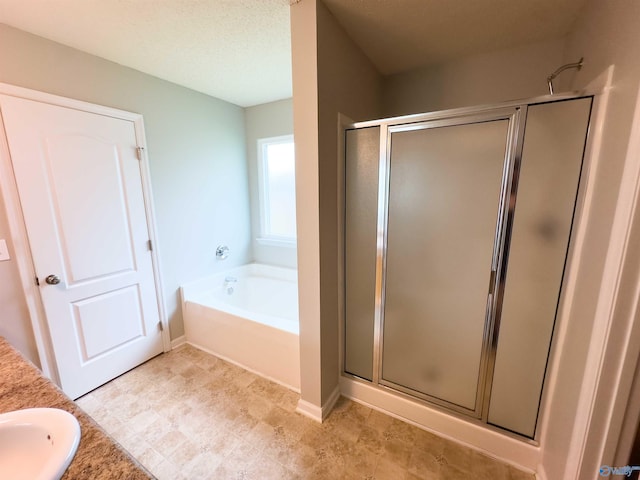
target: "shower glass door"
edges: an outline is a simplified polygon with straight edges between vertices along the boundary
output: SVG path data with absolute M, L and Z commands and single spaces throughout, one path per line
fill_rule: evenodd
M 510 181 L 510 138 L 515 110 L 508 114 L 452 119 L 389 127 L 386 173 L 388 189 L 386 193 L 386 249 L 383 294 L 380 319 L 383 339 L 380 369 L 380 383 L 480 418 L 485 366 L 489 344 L 495 277 L 499 253 L 500 235 L 504 206 L 501 201 Z
M 556 96 L 492 107 L 469 108 L 357 123 L 345 133 L 344 373 L 385 393 L 395 392 L 472 417 L 484 424 L 534 440 L 556 318 L 564 309 L 561 297 L 575 213 L 582 201 L 578 195 L 592 106 L 593 97 Z

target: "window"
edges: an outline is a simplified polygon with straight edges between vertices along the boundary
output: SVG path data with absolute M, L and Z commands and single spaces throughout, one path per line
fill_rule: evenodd
M 295 246 L 296 236 L 295 177 L 295 161 L 293 135 L 288 136 L 268 138 L 258 140 L 258 160 L 261 228 L 260 242 L 284 246 Z

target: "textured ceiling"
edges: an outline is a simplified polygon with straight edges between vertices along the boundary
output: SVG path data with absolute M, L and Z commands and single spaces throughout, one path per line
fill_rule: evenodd
M 0 0 L 0 22 L 213 96 L 241 106 L 249 106 L 292 97 L 289 0 Z
M 290 97 L 292 93 L 290 47 L 289 0 L 0 0 L 0 22 L 242 106 L 250 106 Z M 383 74 L 390 74 L 469 55 L 547 39 L 555 39 L 567 33 L 585 0 L 323 0 L 343 27 Z
M 568 33 L 585 0 L 323 0 L 352 38 L 383 74 L 392 74 L 469 55 L 497 50 L 547 39 L 556 39 Z

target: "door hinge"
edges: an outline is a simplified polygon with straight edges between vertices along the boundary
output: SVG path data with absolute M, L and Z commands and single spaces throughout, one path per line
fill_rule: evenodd
M 138 160 L 142 160 L 143 156 L 144 147 L 139 146 L 137 147 L 136 148 L 136 152 Z
M 164 331 L 164 327 L 162 321 L 159 321 L 158 323 L 158 327 L 160 331 Z
M 36 275 L 34 278 L 35 278 L 35 282 L 36 286 L 39 286 L 40 284 L 39 279 Z
M 152 240 L 149 239 L 147 243 L 147 247 L 149 251 L 153 251 L 153 247 Z

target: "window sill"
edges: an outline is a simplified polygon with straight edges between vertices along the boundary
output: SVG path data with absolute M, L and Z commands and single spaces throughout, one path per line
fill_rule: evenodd
M 270 238 L 256 238 L 256 241 L 259 245 L 286 248 L 290 248 L 294 249 L 298 246 L 296 240 L 285 240 Z

